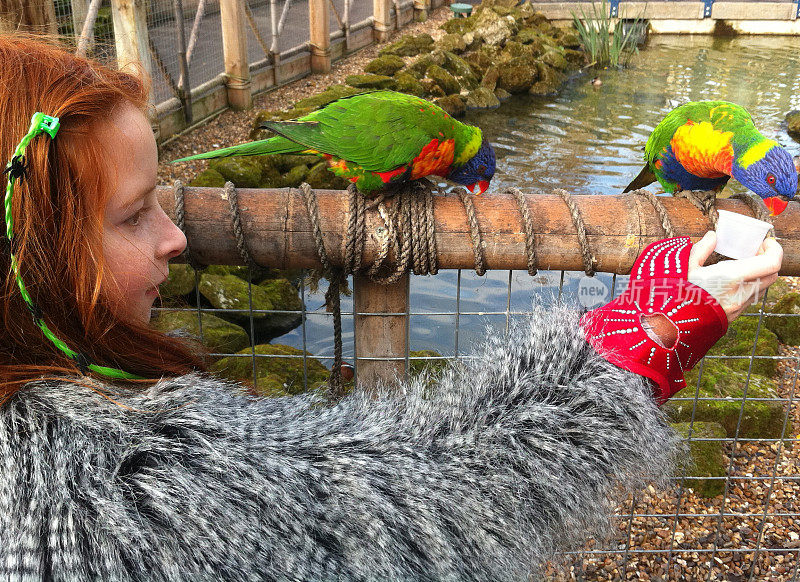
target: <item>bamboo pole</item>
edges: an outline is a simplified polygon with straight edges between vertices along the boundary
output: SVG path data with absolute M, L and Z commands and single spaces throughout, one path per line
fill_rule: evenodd
M 309 0 L 308 4 L 309 8 L 309 23 L 311 58 L 311 73 L 328 73 L 331 69 L 330 36 L 330 20 L 329 15 L 328 0 Z
M 373 24 L 374 38 L 376 42 L 381 43 L 388 40 L 392 28 L 390 15 L 391 9 L 391 0 L 373 0 Z
M 223 41 L 223 50 L 225 65 L 226 83 L 228 104 L 233 109 L 239 110 L 252 108 L 251 86 L 247 50 L 245 12 L 243 4 L 244 0 L 220 0 L 220 13 Z
M 239 198 L 243 227 L 250 252 L 258 263 L 277 268 L 316 268 L 320 266 L 306 208 L 298 189 L 240 189 Z M 645 245 L 666 237 L 654 210 L 647 200 L 633 195 L 577 195 L 572 198 L 584 217 L 589 243 L 598 271 L 626 274 Z M 192 250 L 198 260 L 207 264 L 241 264 L 231 226 L 228 203 L 221 188 L 187 188 L 185 197 L 186 229 Z M 485 266 L 489 269 L 527 269 L 525 238 L 518 205 L 511 195 L 489 193 L 473 198 L 484 245 Z M 575 228 L 568 210 L 561 198 L 555 195 L 528 195 L 526 201 L 533 221 L 539 269 L 547 270 L 584 270 Z M 434 196 L 434 207 L 439 267 L 443 269 L 474 268 L 474 256 L 469 229 L 461 201 L 456 196 Z M 348 220 L 348 198 L 344 191 L 317 190 L 322 234 L 330 261 L 336 266 L 343 265 L 345 237 Z M 790 203 L 789 208 L 775 219 L 775 230 L 784 249 L 782 275 L 800 276 L 800 204 Z M 708 220 L 685 199 L 661 197 L 674 225 L 676 234 L 700 238 L 710 227 Z M 385 226 L 375 210 L 366 213 L 367 239 L 362 260 L 364 265 L 372 264 L 379 253 L 379 235 Z M 727 199 L 717 201 L 717 208 L 752 215 L 744 202 Z M 159 187 L 159 196 L 163 207 L 174 217 L 173 191 L 168 187 Z
M 141 67 L 148 77 L 152 77 L 153 70 L 149 50 L 149 44 L 146 20 L 145 0 L 112 0 L 112 13 L 118 68 L 123 69 Z
M 390 384 L 397 379 L 403 380 L 407 374 L 405 356 L 408 352 L 409 298 L 410 277 L 406 274 L 393 284 L 383 285 L 374 282 L 364 276 L 354 276 L 354 320 L 356 369 L 358 376 L 357 381 L 363 386 L 375 386 L 380 383 Z

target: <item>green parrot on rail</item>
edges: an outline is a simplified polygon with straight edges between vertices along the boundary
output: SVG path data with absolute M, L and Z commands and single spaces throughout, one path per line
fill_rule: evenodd
M 389 186 L 428 176 L 438 176 L 467 187 L 475 194 L 484 193 L 495 172 L 495 155 L 492 147 L 479 128 L 464 124 L 456 120 L 439 107 L 418 97 L 391 91 L 377 91 L 358 94 L 337 100 L 316 111 L 292 121 L 266 121 L 260 126 L 279 134 L 272 138 L 204 153 L 180 159 L 175 162 L 199 159 L 270 154 L 315 154 L 327 160 L 331 172 L 354 183 L 362 194 L 369 196 L 377 193 Z
M 672 193 L 683 190 L 710 190 L 721 191 L 731 176 L 761 197 L 772 215 L 780 214 L 787 206 L 786 199 L 793 199 L 798 189 L 798 176 L 791 154 L 776 142 L 763 136 L 756 128 L 749 113 L 739 105 L 723 101 L 702 101 L 686 103 L 674 109 L 660 122 L 648 139 L 645 150 L 646 166 L 624 191 L 641 188 L 658 180 L 666 192 Z

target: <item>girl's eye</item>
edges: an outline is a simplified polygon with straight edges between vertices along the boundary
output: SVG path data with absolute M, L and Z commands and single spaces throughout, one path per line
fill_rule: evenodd
M 132 216 L 125 221 L 125 222 L 131 226 L 138 226 L 143 210 L 139 210 Z
M 774 175 L 770 174 L 769 173 L 766 179 L 767 183 L 772 186 L 773 185 L 776 183 L 776 179 Z

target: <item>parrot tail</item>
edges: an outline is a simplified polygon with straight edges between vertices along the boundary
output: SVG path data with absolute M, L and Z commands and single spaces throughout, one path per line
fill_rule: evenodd
M 235 156 L 245 156 L 275 154 L 288 154 L 297 153 L 306 149 L 305 147 L 279 136 L 272 138 L 211 151 L 175 160 L 170 163 L 174 163 L 200 159 L 211 159 Z
M 623 192 L 624 193 L 642 188 L 656 181 L 656 177 L 649 167 L 649 165 L 645 165 L 644 167 L 635 179 L 627 186 Z

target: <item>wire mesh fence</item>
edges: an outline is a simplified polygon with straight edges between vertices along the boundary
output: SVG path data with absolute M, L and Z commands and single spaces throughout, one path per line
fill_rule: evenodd
M 551 569 L 552 580 L 797 580 L 800 575 L 800 508 L 797 501 L 800 490 L 796 428 L 800 423 L 797 388 L 800 348 L 783 345 L 775 355 L 764 355 L 761 347 L 770 332 L 767 320 L 797 320 L 798 314 L 775 315 L 770 308 L 779 290 L 771 288 L 760 305 L 740 317 L 742 328 L 753 331 L 746 350 L 739 345 L 722 353 L 711 353 L 698 365 L 688 387 L 672 399 L 670 413 L 696 461 L 674 476 L 668 489 L 651 488 L 617 508 L 619 529 L 613 539 L 591 544 L 584 553 L 566 556 L 570 566 Z M 559 300 L 581 306 L 582 272 L 541 271 L 533 278 L 523 271 L 490 271 L 480 278 L 473 271 L 452 270 L 430 277 L 411 277 L 408 308 L 405 313 L 361 313 L 354 310 L 352 297 L 342 297 L 344 360 L 354 364 L 357 339 L 354 333 L 356 316 L 386 317 L 395 315 L 408 316 L 408 350 L 392 358 L 407 363 L 410 374 L 439 368 L 443 363 L 470 359 L 476 346 L 491 334 L 507 336 L 514 324 L 529 316 L 534 303 L 549 305 Z M 214 273 L 235 271 L 246 283 L 248 305 L 238 308 L 238 321 L 253 341 L 233 356 L 229 350 L 211 353 L 219 370 L 229 368 L 261 394 L 283 395 L 313 389 L 324 383 L 333 360 L 333 317 L 324 307 L 325 280 L 311 291 L 308 274 L 304 271 L 257 273 L 243 267 L 227 267 Z M 197 283 L 185 312 L 207 325 L 201 337 L 211 328 L 208 314 L 230 318 L 230 309 L 211 305 L 209 286 L 202 283 L 205 273 L 191 272 Z M 260 288 L 283 276 L 288 278 L 299 300 L 297 309 L 257 309 Z M 710 387 L 728 372 L 742 381 L 740 397 L 714 396 Z M 629 278 L 600 272 L 596 278 L 610 291 L 604 302 L 623 291 Z M 280 318 L 293 328 L 276 337 L 260 331 L 260 318 Z M 764 368 L 774 370 L 769 390 L 764 388 Z M 717 471 L 697 464 L 697 460 L 718 461 Z M 268 340 L 271 349 L 265 350 L 255 342 Z M 158 315 L 182 308 L 160 307 Z M 713 417 L 714 407 L 725 407 L 723 412 Z M 709 431 L 710 421 L 717 421 L 716 430 Z

